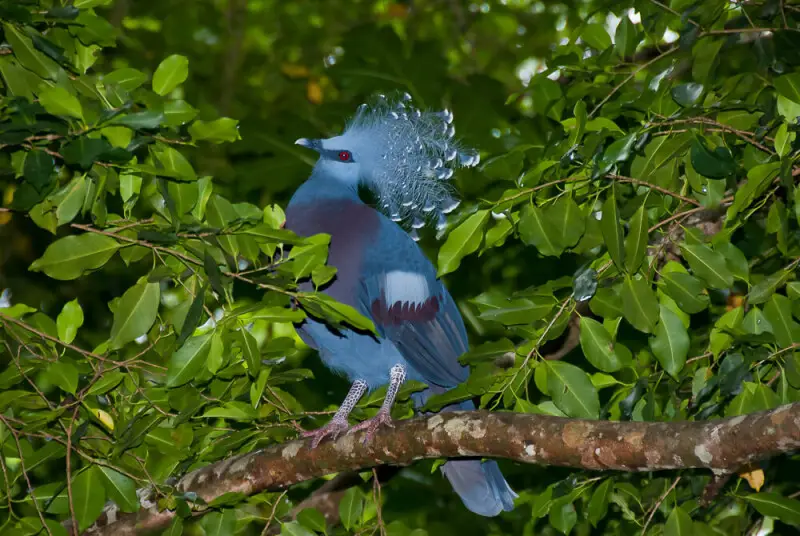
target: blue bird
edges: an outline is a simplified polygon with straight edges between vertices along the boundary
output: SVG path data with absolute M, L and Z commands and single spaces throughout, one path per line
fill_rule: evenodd
M 338 270 L 335 278 L 323 292 L 372 318 L 380 337 L 348 330 L 335 332 L 322 323 L 310 318 L 297 328 L 302 339 L 319 353 L 325 365 L 353 381 L 348 395 L 328 425 L 307 433 L 313 449 L 326 437 L 335 438 L 350 429 L 346 419 L 364 393 L 388 383 L 386 398 L 376 416 L 351 428 L 365 431 L 368 442 L 381 426 L 393 426 L 390 413 L 401 384 L 407 379 L 422 381 L 430 387 L 413 398 L 418 408 L 431 394 L 443 392 L 466 380 L 470 371 L 457 360 L 468 348 L 466 329 L 456 304 L 416 242 L 416 230 L 433 221 L 440 230 L 445 224 L 445 215 L 458 205 L 447 182 L 457 167 L 477 165 L 478 153 L 462 148 L 454 139 L 453 115 L 448 111 L 426 113 L 414 108 L 407 93 L 398 99 L 379 96 L 371 105 L 362 105 L 341 136 L 318 140 L 298 139 L 297 144 L 317 151 L 320 155 L 308 180 L 297 190 L 286 209 L 286 227 L 302 237 L 324 232 L 331 236 L 328 262 Z M 512 509 L 515 495 L 494 461 L 450 460 L 441 469 L 468 509 L 483 516 L 493 516 Z M 368 187 L 377 198 L 378 211 L 359 198 L 359 186 Z M 443 408 L 447 411 L 475 409 L 471 400 Z M 397 223 L 410 222 L 411 235 Z

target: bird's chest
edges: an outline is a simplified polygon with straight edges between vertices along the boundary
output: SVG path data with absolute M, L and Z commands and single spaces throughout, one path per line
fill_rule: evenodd
M 310 236 L 320 233 L 328 233 L 331 237 L 329 248 L 328 264 L 337 268 L 337 276 L 325 292 L 341 302 L 357 307 L 356 299 L 358 287 L 364 276 L 363 271 L 365 257 L 376 250 L 378 233 L 380 225 L 379 217 L 375 210 L 361 203 L 345 201 L 312 203 L 289 207 L 287 211 L 286 227 L 301 236 Z

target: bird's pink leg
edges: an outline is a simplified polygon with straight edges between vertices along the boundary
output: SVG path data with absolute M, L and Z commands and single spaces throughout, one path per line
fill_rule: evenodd
M 329 423 L 319 429 L 303 432 L 302 436 L 312 438 L 311 443 L 311 449 L 316 448 L 323 439 L 328 436 L 335 440 L 340 435 L 349 429 L 347 418 L 367 389 L 367 385 L 365 381 L 358 379 L 352 385 L 345 399 L 339 409 Z
M 390 382 L 388 387 L 386 396 L 377 414 L 372 418 L 362 422 L 356 426 L 352 427 L 351 431 L 356 431 L 366 429 L 367 431 L 363 441 L 365 443 L 369 442 L 380 427 L 384 425 L 394 428 L 391 416 L 391 410 L 400 388 L 406 377 L 406 371 L 402 364 L 396 364 L 390 371 Z

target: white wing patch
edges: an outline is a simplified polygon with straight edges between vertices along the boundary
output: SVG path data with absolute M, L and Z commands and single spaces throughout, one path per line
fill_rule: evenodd
M 384 293 L 387 306 L 390 307 L 397 302 L 408 302 L 420 304 L 424 303 L 430 296 L 427 280 L 422 274 L 411 272 L 397 270 L 386 273 L 384 277 Z

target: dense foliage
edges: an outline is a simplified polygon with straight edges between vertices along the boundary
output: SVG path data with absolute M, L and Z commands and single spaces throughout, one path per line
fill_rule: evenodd
M 624 1 L 352 2 L 53 0 L 0 0 L 0 191 L 0 237 L 0 458 L 0 534 L 68 534 L 61 523 L 73 517 L 84 530 L 111 499 L 126 513 L 138 509 L 137 488 L 155 487 L 161 506 L 182 513 L 167 534 L 260 534 L 269 520 L 290 535 L 387 533 L 391 535 L 512 534 L 697 534 L 792 533 L 800 523 L 796 458 L 790 456 L 741 470 L 708 506 L 699 500 L 712 475 L 702 471 L 643 474 L 613 474 L 502 464 L 520 498 L 514 511 L 492 520 L 467 513 L 432 462 L 408 468 L 378 489 L 364 471 L 364 486 L 350 488 L 340 506 L 341 524 L 326 527 L 319 513 L 308 509 L 293 523 L 283 518 L 320 483 L 204 505 L 169 488 L 173 479 L 196 467 L 291 438 L 326 421 L 347 388 L 297 338 L 291 325 L 309 315 L 370 330 L 370 321 L 319 294 L 298 292 L 296 282 L 308 278 L 321 287 L 336 274 L 326 263 L 327 236 L 300 239 L 282 228 L 282 205 L 314 163 L 292 140 L 335 134 L 360 102 L 376 91 L 407 90 L 420 105 L 452 107 L 459 138 L 482 151 L 483 164 L 454 178 L 465 199 L 439 243 L 429 230 L 422 240 L 461 307 L 473 342 L 469 382 L 428 402 L 431 408 L 472 396 L 488 409 L 595 419 L 676 421 L 738 415 L 800 400 L 800 284 L 794 274 L 800 259 L 800 190 L 796 189 L 800 103 L 800 7 L 791 1 Z M 375 414 L 383 395 L 375 391 L 353 413 L 359 419 Z M 394 417 L 411 416 L 408 384 Z M 211 511 L 190 519 L 191 508 Z

